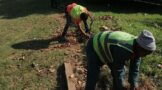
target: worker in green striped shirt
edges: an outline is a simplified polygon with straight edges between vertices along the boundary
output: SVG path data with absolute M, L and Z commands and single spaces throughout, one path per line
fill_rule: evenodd
M 97 82 L 99 78 L 100 68 L 101 66 L 107 64 L 111 70 L 111 72 L 113 79 L 113 90 L 124 90 L 125 84 L 124 85 L 125 68 L 124 70 L 125 63 L 126 61 L 130 61 L 129 72 L 128 82 L 130 83 L 131 90 L 137 90 L 138 84 L 139 69 L 141 61 L 141 57 L 143 57 L 151 53 L 156 50 L 155 38 L 151 32 L 147 30 L 143 30 L 138 37 L 135 36 L 125 32 L 119 31 L 107 31 L 101 32 L 95 35 L 91 38 L 89 40 L 87 44 L 86 51 L 87 56 L 88 60 L 87 65 L 87 75 L 86 90 L 95 90 L 95 87 Z

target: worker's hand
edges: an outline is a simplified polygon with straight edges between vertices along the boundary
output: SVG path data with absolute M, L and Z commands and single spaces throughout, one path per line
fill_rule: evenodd
M 88 11 L 88 15 L 91 19 L 91 21 L 94 20 L 94 16 L 89 12 Z
M 94 20 L 94 17 L 92 15 L 91 17 L 91 22 L 95 21 Z
M 87 33 L 86 36 L 88 39 L 92 37 L 94 35 L 91 33 Z
M 86 33 L 85 36 L 86 39 L 89 39 L 90 37 L 90 35 Z

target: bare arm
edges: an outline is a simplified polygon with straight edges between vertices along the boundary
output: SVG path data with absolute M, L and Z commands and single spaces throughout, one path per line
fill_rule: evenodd
M 87 37 L 91 36 L 90 35 L 82 30 L 81 26 L 79 25 L 81 24 L 76 25 L 78 26 L 78 28 L 81 32 L 81 33 Z

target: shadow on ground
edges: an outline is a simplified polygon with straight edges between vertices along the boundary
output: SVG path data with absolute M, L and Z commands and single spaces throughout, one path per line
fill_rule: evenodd
M 43 14 L 58 13 L 63 12 L 64 9 L 55 9 L 51 8 L 50 4 L 50 0 L 0 0 L 0 16 L 2 16 L 2 18 L 11 19 L 21 17 L 27 16 L 33 14 Z
M 65 73 L 65 69 L 64 64 L 62 64 L 58 67 L 57 72 L 57 87 L 54 89 L 52 90 L 68 90 L 67 85 Z
M 50 46 L 48 45 L 51 45 L 51 41 L 52 43 L 57 45 L 58 44 L 65 44 L 65 42 L 63 42 L 60 40 L 60 36 L 56 36 L 58 37 L 55 37 L 47 39 L 33 40 L 25 41 L 21 42 L 11 45 L 12 48 L 17 49 L 23 49 L 30 50 L 28 49 L 35 50 L 46 49 Z
M 48 47 L 51 41 L 52 43 L 53 39 L 43 39 L 41 40 L 36 40 L 26 41 L 18 43 L 15 44 L 11 46 L 12 48 L 17 49 L 24 49 L 28 50 L 29 49 L 36 50 L 48 48 Z

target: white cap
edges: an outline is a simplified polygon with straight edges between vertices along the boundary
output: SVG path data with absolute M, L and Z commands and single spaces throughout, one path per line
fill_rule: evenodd
M 150 31 L 146 30 L 143 30 L 139 36 L 138 36 L 137 40 L 136 40 L 139 45 L 143 48 L 147 50 L 152 51 L 156 50 L 156 46 L 155 39 L 153 35 Z

